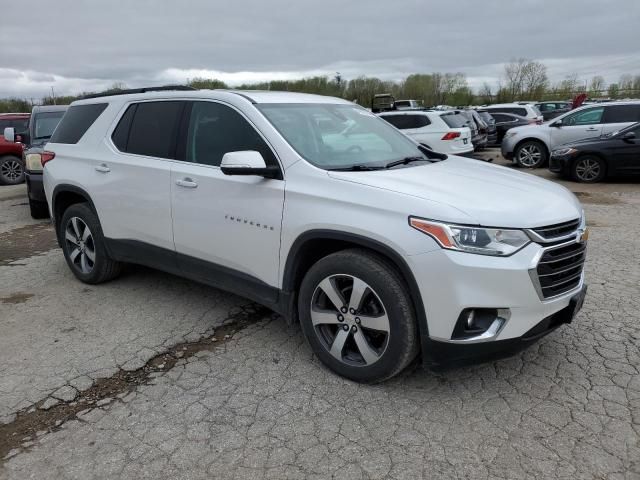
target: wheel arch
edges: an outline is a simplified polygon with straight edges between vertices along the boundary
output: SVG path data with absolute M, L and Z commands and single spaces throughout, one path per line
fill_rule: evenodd
M 385 259 L 390 265 L 396 269 L 408 287 L 417 320 L 421 346 L 428 340 L 428 327 L 425 309 L 418 285 L 412 272 L 407 263 L 400 254 L 390 247 L 382 242 L 353 233 L 330 230 L 311 230 L 299 235 L 290 247 L 283 274 L 282 288 L 288 303 L 288 320 L 293 323 L 297 321 L 297 300 L 298 290 L 304 276 L 311 266 L 326 255 L 350 248 L 362 248 L 376 253 Z
M 545 149 L 547 156 L 548 159 L 550 155 L 550 149 L 546 142 L 542 139 L 535 137 L 527 137 L 517 142 L 513 149 L 514 155 L 515 156 L 517 150 L 523 143 L 533 141 L 542 145 L 542 147 Z
M 90 195 L 83 189 L 74 185 L 66 184 L 60 184 L 55 187 L 52 196 L 52 203 L 51 208 L 53 217 L 52 218 L 56 231 L 59 232 L 59 225 L 65 210 L 72 205 L 79 203 L 87 203 L 92 211 L 97 215 L 96 209 Z M 59 234 L 57 235 L 59 244 L 60 242 Z

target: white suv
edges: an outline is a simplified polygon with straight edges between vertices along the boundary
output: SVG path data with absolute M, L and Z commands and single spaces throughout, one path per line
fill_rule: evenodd
M 420 146 L 362 107 L 337 98 L 292 93 L 241 91 L 173 91 L 165 90 L 90 98 L 72 103 L 42 156 L 46 195 L 61 246 L 72 273 L 83 282 L 99 283 L 116 277 L 123 262 L 144 264 L 238 293 L 272 308 L 290 322 L 299 322 L 312 349 L 331 370 L 356 381 L 376 382 L 397 374 L 420 353 L 425 364 L 439 365 L 517 350 L 573 318 L 584 298 L 585 221 L 580 203 L 567 189 L 544 180 L 474 160 L 438 154 Z M 539 208 L 541 197 L 554 208 Z
M 428 111 L 397 111 L 381 113 L 379 116 L 400 130 L 409 137 L 435 151 L 450 154 L 471 154 L 474 150 L 470 129 L 467 125 L 468 119 L 458 112 Z

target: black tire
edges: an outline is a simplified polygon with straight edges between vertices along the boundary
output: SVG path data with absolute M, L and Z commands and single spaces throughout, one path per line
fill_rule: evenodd
M 64 212 L 58 229 L 58 233 L 67 264 L 76 277 L 82 282 L 90 284 L 99 284 L 110 280 L 118 276 L 122 268 L 122 264 L 110 258 L 105 248 L 104 238 L 97 215 L 92 211 L 86 203 L 73 204 Z M 83 240 L 85 231 L 81 225 L 88 227 L 90 236 L 83 242 L 73 243 L 67 236 L 68 230 L 73 238 Z M 86 257 L 87 270 L 83 269 L 82 256 Z M 93 252 L 94 261 L 91 261 L 89 252 Z M 79 228 L 73 228 L 76 221 Z M 78 249 L 83 253 L 75 254 Z
M 40 202 L 29 199 L 30 216 L 34 219 L 44 219 L 49 218 L 48 206 L 46 202 Z
M 548 160 L 548 154 L 546 146 L 542 142 L 535 140 L 527 140 L 517 146 L 514 152 L 514 157 L 518 165 L 519 166 L 525 168 L 539 168 L 545 166 Z
M 369 383 L 381 382 L 398 374 L 416 357 L 419 349 L 416 319 L 408 288 L 398 272 L 383 258 L 369 251 L 358 249 L 350 249 L 328 255 L 312 266 L 306 274 L 300 287 L 298 299 L 298 309 L 302 330 L 312 350 L 327 367 L 339 375 L 358 382 Z M 351 302 L 355 281 L 362 281 L 367 286 L 355 312 L 348 312 L 347 294 Z M 333 285 L 333 293 L 338 292 L 339 297 L 334 297 L 341 301 L 347 311 L 339 311 L 320 285 Z M 366 328 L 384 317 L 387 330 Z M 345 338 L 334 356 L 331 352 L 331 347 L 336 345 L 339 335 Z M 312 315 L 316 318 L 329 318 L 328 323 L 314 326 Z M 359 346 L 363 338 L 367 341 L 365 350 Z
M 573 162 L 571 170 L 571 176 L 573 180 L 583 183 L 596 183 L 602 181 L 606 176 L 606 164 L 602 158 L 594 155 L 584 155 L 579 157 Z
M 24 182 L 25 178 L 24 165 L 21 159 L 11 155 L 0 157 L 0 185 L 16 185 Z

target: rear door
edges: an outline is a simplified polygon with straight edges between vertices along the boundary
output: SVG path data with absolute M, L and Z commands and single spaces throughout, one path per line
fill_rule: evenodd
M 109 143 L 112 151 L 108 156 L 92 159 L 92 175 L 95 181 L 91 192 L 100 218 L 105 237 L 126 241 L 132 246 L 152 245 L 173 252 L 174 248 L 172 230 L 170 192 L 170 169 L 175 152 L 178 122 L 184 105 L 182 101 L 151 101 L 132 104 L 125 107 L 125 111 L 112 133 Z
M 253 176 L 229 176 L 222 173 L 219 165 L 226 152 L 253 150 L 261 153 L 267 165 L 279 165 L 274 152 L 254 126 L 235 107 L 216 101 L 195 101 L 188 104 L 181 124 L 178 151 L 178 161 L 174 162 L 171 173 L 171 196 L 174 238 L 179 267 L 187 276 L 212 284 L 226 287 L 257 300 L 274 301 L 274 289 L 278 284 L 280 238 L 284 199 L 284 181 Z
M 627 130 L 627 132 L 635 132 L 635 138 L 623 140 L 622 138 L 616 138 L 609 141 L 613 143 L 612 151 L 612 155 L 614 167 L 619 173 L 631 173 L 636 174 L 640 173 L 640 124 L 633 129 Z
M 640 121 L 640 104 L 629 104 L 625 105 L 606 105 L 603 120 L 603 134 L 614 132 L 625 128 L 633 123 Z
M 560 145 L 582 139 L 598 137 L 602 134 L 602 120 L 604 112 L 604 106 L 597 106 L 578 111 L 562 118 L 561 126 L 554 126 L 553 122 L 550 127 L 550 135 L 551 141 L 550 148 L 553 149 Z

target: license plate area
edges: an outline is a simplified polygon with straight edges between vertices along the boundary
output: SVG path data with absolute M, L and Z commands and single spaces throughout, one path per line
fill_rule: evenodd
M 578 312 L 582 309 L 586 295 L 587 289 L 587 285 L 584 285 L 580 292 L 574 295 L 570 300 L 569 306 L 571 307 L 571 312 L 570 322 L 576 316 Z

